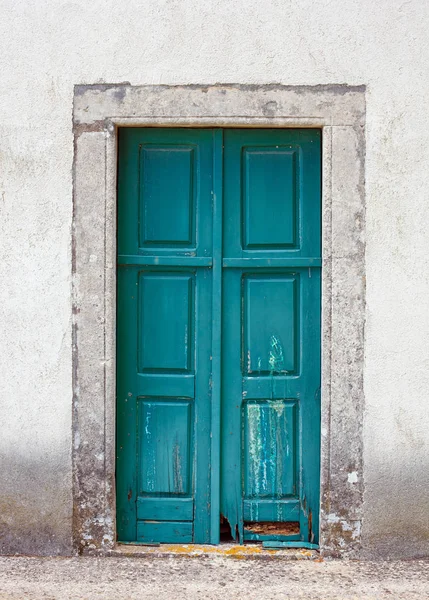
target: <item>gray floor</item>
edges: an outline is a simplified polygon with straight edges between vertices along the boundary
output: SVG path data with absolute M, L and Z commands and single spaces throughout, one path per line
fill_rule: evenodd
M 268 558 L 196 557 L 189 556 L 166 558 L 149 557 L 135 557 L 79 558 L 0 558 L 0 599 L 86 600 L 135 599 L 236 599 L 261 600 L 302 599 L 335 600 L 429 599 L 429 561 L 381 562 L 286 560 Z

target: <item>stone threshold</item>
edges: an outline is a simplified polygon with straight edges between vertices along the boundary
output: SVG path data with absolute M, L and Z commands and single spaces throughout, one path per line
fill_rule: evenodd
M 279 549 L 263 548 L 262 545 L 250 544 L 240 545 L 236 544 L 222 543 L 218 545 L 176 544 L 145 545 L 139 544 L 124 544 L 118 543 L 115 548 L 107 552 L 107 556 L 119 557 L 158 558 L 170 558 L 183 556 L 191 558 L 196 557 L 201 558 L 222 557 L 238 559 L 254 559 L 309 560 L 323 561 L 318 550 L 312 550 L 296 548 Z

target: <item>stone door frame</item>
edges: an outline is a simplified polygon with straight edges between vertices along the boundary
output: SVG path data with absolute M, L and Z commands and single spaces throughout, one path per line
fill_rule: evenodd
M 74 142 L 72 251 L 73 289 L 73 526 L 74 549 L 78 553 L 108 553 L 116 544 L 115 511 L 115 388 L 116 352 L 116 211 L 117 127 L 147 126 L 158 127 L 314 127 L 322 129 L 322 225 L 322 358 L 321 513 L 320 547 L 325 556 L 357 556 L 360 550 L 363 495 L 363 444 L 362 427 L 364 404 L 363 374 L 364 360 L 365 286 L 365 87 L 343 85 L 315 86 L 247 85 L 132 86 L 126 83 L 109 85 L 75 85 L 73 112 Z

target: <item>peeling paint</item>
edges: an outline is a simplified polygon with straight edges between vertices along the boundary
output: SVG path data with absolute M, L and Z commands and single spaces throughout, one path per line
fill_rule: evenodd
M 331 513 L 326 516 L 326 520 L 329 525 L 334 526 L 336 533 L 336 544 L 341 548 L 346 548 L 352 542 L 360 539 L 361 531 L 361 520 L 349 521 L 333 513 Z
M 261 457 L 263 445 L 263 442 L 261 434 L 261 414 L 259 405 L 255 403 L 247 405 L 247 410 L 249 445 L 249 454 L 251 458 L 249 468 L 249 476 L 254 483 L 254 491 L 255 495 L 260 495 L 260 481 Z M 257 515 L 252 515 L 252 520 L 257 520 Z
M 281 373 L 284 368 L 284 359 L 283 348 L 280 339 L 273 334 L 270 339 L 269 363 L 270 367 L 271 374 L 277 373 Z
M 352 484 L 357 483 L 358 479 L 358 475 L 357 471 L 352 471 L 354 472 L 348 473 L 348 482 Z
M 180 452 L 180 446 L 178 442 L 177 437 L 173 449 L 173 458 L 174 480 L 174 488 L 173 492 L 178 494 L 183 493 L 182 463 Z

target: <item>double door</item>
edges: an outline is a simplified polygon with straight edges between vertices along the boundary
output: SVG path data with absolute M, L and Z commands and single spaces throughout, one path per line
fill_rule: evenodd
M 189 543 L 218 543 L 221 538 L 242 541 L 287 540 L 318 542 L 320 441 L 320 279 L 321 131 L 312 129 L 246 129 L 132 128 L 119 130 L 118 197 L 117 400 L 117 528 L 119 541 Z

